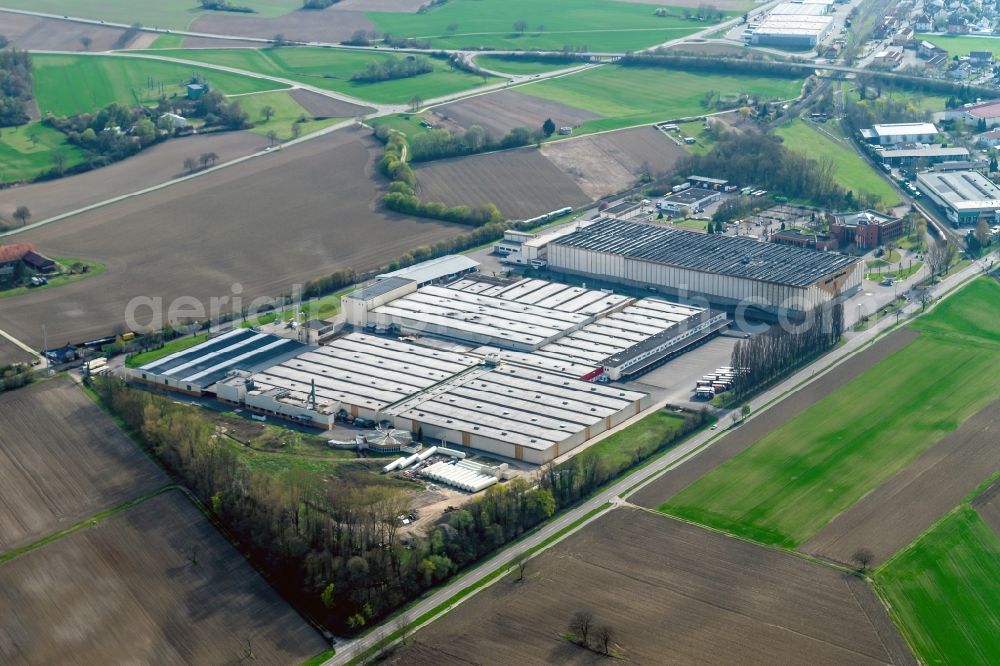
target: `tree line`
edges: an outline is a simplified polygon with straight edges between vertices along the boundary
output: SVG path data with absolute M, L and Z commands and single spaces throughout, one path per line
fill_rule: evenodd
M 434 68 L 433 64 L 427 57 L 417 56 L 408 56 L 404 58 L 391 58 L 368 62 L 363 70 L 352 74 L 350 80 L 362 83 L 372 83 L 391 80 L 409 78 L 432 72 Z
M 0 51 L 0 127 L 4 127 L 20 125 L 28 122 L 30 118 L 27 112 L 27 103 L 31 100 L 33 92 L 32 73 L 32 62 L 30 54 L 26 51 L 13 49 Z
M 514 127 L 505 135 L 498 139 L 482 126 L 473 125 L 461 133 L 453 133 L 445 129 L 436 129 L 416 135 L 409 139 L 409 160 L 415 162 L 429 161 L 496 150 L 503 150 L 521 147 L 537 142 L 546 137 L 542 129 L 533 131 L 526 127 Z
M 2 366 L 0 366 L 0 393 L 22 387 L 32 382 L 34 378 L 34 373 L 29 365 L 20 363 L 15 363 Z
M 407 162 L 409 148 L 405 137 L 402 133 L 387 131 L 381 134 L 386 137 L 386 145 L 383 157 L 379 163 L 379 170 L 392 181 L 388 191 L 383 197 L 383 203 L 389 208 L 401 213 L 479 227 L 493 223 L 500 223 L 502 219 L 500 212 L 494 204 L 488 203 L 473 207 L 463 205 L 449 206 L 440 202 L 426 202 L 417 197 L 415 191 L 416 179 L 412 169 Z
M 129 388 L 115 378 L 93 378 L 92 382 L 103 403 L 173 476 L 186 486 L 219 521 L 283 596 L 326 626 L 340 632 L 356 632 L 460 570 L 521 535 L 598 488 L 632 463 L 609 465 L 599 455 L 585 452 L 569 463 L 545 468 L 537 485 L 520 478 L 491 487 L 450 515 L 425 536 L 400 536 L 400 518 L 408 509 L 408 499 L 398 488 L 366 481 L 363 476 L 329 481 L 322 476 L 299 472 L 277 476 L 245 465 L 230 448 L 217 440 L 213 425 L 197 410 L 164 397 Z M 706 421 L 705 413 L 687 413 L 683 427 L 632 453 L 634 463 L 678 440 Z
M 774 326 L 768 332 L 737 342 L 731 356 L 731 366 L 736 369 L 732 389 L 725 394 L 729 402 L 737 402 L 749 397 L 786 376 L 792 371 L 834 347 L 840 339 L 843 332 L 843 305 L 839 303 L 810 310 L 802 321 L 793 331 L 781 326 Z
M 235 5 L 227 0 L 201 0 L 201 8 L 205 10 L 216 11 L 240 13 L 257 13 L 255 9 L 249 6 Z
M 677 54 L 665 50 L 647 54 L 630 53 L 618 61 L 619 65 L 629 67 L 649 67 L 728 74 L 741 73 L 793 79 L 804 78 L 805 72 L 801 67 L 759 56 L 742 58 L 728 57 L 711 57 Z

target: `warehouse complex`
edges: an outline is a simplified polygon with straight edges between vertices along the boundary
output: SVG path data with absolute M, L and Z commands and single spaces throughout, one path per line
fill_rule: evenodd
M 447 284 L 429 284 L 419 289 L 414 278 L 392 274 L 344 298 L 344 315 L 354 331 L 318 347 L 246 329 L 232 331 L 129 372 L 136 380 L 217 399 L 261 415 L 279 417 L 328 430 L 338 419 L 412 433 L 417 440 L 437 442 L 444 446 L 472 448 L 531 463 L 545 463 L 643 411 L 651 400 L 646 393 L 622 389 L 607 382 L 637 376 L 728 326 L 725 312 L 536 279 L 502 280 L 468 275 Z
M 849 297 L 860 288 L 863 270 L 857 259 L 842 255 L 808 250 L 772 243 L 760 243 L 751 239 L 705 234 L 669 227 L 622 221 L 604 221 L 552 242 L 549 249 L 549 268 L 554 272 L 600 278 L 610 282 L 687 298 L 703 298 L 713 305 L 766 318 L 787 317 L 800 320 L 808 310 Z
M 952 172 L 936 172 L 918 173 L 917 178 L 917 188 L 942 209 L 953 226 L 974 225 L 981 219 L 986 219 L 992 226 L 1000 217 L 1000 189 L 983 175 L 974 171 L 956 171 Z

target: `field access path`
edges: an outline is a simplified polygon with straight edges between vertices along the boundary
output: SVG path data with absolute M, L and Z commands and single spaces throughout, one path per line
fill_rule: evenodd
M 480 585 L 490 577 L 509 568 L 520 553 L 541 550 L 559 542 L 593 521 L 608 507 L 627 503 L 623 499 L 699 453 L 711 450 L 711 445 L 720 439 L 724 431 L 704 430 L 648 464 L 615 482 L 576 507 L 563 513 L 523 539 L 430 594 L 406 609 L 406 617 L 417 618 L 427 617 L 419 626 L 427 624 L 457 606 L 462 600 L 448 601 L 465 590 Z M 878 324 L 848 340 L 846 344 L 831 352 L 753 400 L 754 415 L 750 423 L 803 387 L 817 381 L 824 381 L 827 374 L 897 326 L 888 317 Z M 368 651 L 385 639 L 385 633 L 377 628 L 360 637 L 337 644 L 337 653 L 323 666 L 346 664 Z M 997 256 L 989 255 L 944 280 L 930 290 L 935 301 L 947 296 L 980 274 L 984 265 Z M 911 303 L 904 311 L 903 323 L 920 313 L 919 304 Z M 383 625 L 390 632 L 393 625 L 391 620 Z M 720 416 L 720 422 L 724 422 L 729 413 Z M 633 423 L 648 412 L 625 423 Z

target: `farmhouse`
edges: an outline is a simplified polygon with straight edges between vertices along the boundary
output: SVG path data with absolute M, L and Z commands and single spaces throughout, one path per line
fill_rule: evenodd
M 931 123 L 896 123 L 894 124 L 878 124 L 870 128 L 861 130 L 861 135 L 867 142 L 879 145 L 890 145 L 904 143 L 932 143 L 939 133 L 936 127 Z
M 549 247 L 549 267 L 553 272 L 577 275 L 664 293 L 689 299 L 705 299 L 712 305 L 731 310 L 740 309 L 765 318 L 784 316 L 800 319 L 808 310 L 849 297 L 861 287 L 862 268 L 856 259 L 836 254 L 817 252 L 744 238 L 702 234 L 672 227 L 617 221 L 604 221 L 556 241 Z
M 36 272 L 50 272 L 55 269 L 56 264 L 53 260 L 39 253 L 35 245 L 31 243 L 14 243 L 16 244 L 0 245 L 0 276 L 5 276 L 13 274 L 19 266 L 23 265 Z
M 982 218 L 993 224 L 1000 218 L 1000 189 L 980 173 L 973 171 L 958 171 L 949 173 L 941 172 L 921 173 L 917 175 L 917 187 L 944 211 L 951 224 L 955 226 L 976 224 Z
M 904 228 L 903 219 L 886 215 L 873 210 L 866 210 L 861 212 L 830 215 L 830 235 L 837 239 L 840 248 L 853 244 L 858 248 L 864 250 L 871 249 L 895 240 L 903 235 Z

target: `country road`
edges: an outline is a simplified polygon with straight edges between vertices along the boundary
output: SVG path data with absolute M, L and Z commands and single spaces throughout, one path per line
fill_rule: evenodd
M 551 547 L 599 517 L 601 512 L 586 516 L 604 505 L 620 503 L 619 495 L 626 497 L 667 471 L 702 451 L 725 432 L 723 424 L 728 416 L 727 412 L 719 415 L 719 430 L 703 430 L 647 465 L 620 479 L 581 504 L 563 513 L 526 538 L 472 569 L 406 609 L 405 617 L 416 618 L 425 615 L 467 588 L 486 578 L 496 571 L 508 569 L 516 556 L 553 539 L 545 548 Z M 844 345 L 829 353 L 751 401 L 754 418 L 803 385 L 821 380 L 827 372 L 895 326 L 894 320 L 887 318 L 868 330 L 852 335 Z M 324 666 L 347 664 L 373 647 L 396 628 L 391 618 L 381 625 L 385 631 L 373 630 L 358 639 L 338 643 L 335 654 Z M 968 281 L 983 272 L 983 266 L 1000 258 L 1000 254 L 994 253 L 981 259 L 939 283 L 931 290 L 935 301 L 953 292 Z M 903 310 L 907 318 L 919 314 L 920 304 L 911 303 Z M 425 623 L 430 622 L 451 610 L 462 601 L 445 608 Z M 565 534 L 555 538 L 557 534 L 577 521 L 581 522 Z M 621 425 L 626 426 L 647 415 L 648 411 Z

